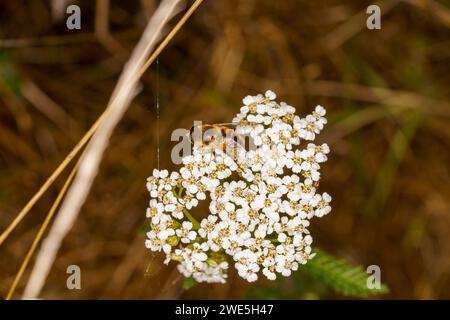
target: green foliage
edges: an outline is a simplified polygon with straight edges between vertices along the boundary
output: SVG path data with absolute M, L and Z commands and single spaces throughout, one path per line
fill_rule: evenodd
M 352 266 L 341 260 L 321 250 L 316 250 L 316 257 L 308 261 L 308 263 L 300 268 L 301 271 L 321 281 L 329 286 L 339 293 L 358 297 L 364 297 L 373 294 L 385 293 L 389 291 L 386 285 L 383 284 L 380 289 L 369 289 L 367 286 L 367 279 L 369 274 L 364 271 L 361 266 Z
M 385 293 L 389 292 L 387 286 L 382 284 L 381 289 L 371 289 L 367 288 L 367 280 L 370 274 L 366 273 L 361 266 L 353 266 L 321 250 L 314 250 L 318 254 L 305 265 L 300 266 L 298 271 L 288 278 L 280 277 L 275 281 L 266 286 L 261 285 L 253 286 L 246 293 L 246 298 L 257 299 L 313 299 L 326 298 L 329 294 L 329 288 L 340 294 L 355 297 L 366 297 L 370 295 Z
M 184 290 L 188 290 L 195 286 L 197 283 L 197 281 L 192 277 L 188 277 L 190 278 L 184 278 L 183 282 L 182 287 Z
M 152 228 L 150 223 L 147 222 L 141 226 L 138 230 L 138 234 L 142 235 L 146 235 L 149 231 L 151 231 Z
M 399 128 L 391 141 L 388 152 L 382 165 L 378 172 L 373 191 L 371 196 L 368 200 L 368 204 L 367 212 L 374 213 L 382 210 L 388 198 L 398 170 L 402 160 L 405 156 L 421 122 L 422 116 L 419 112 L 415 111 L 416 112 L 410 112 L 404 120 L 401 128 Z

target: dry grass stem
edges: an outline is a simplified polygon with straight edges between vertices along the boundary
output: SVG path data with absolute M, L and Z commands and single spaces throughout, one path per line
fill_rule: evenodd
M 104 121 L 102 121 L 82 156 L 79 171 L 60 209 L 53 225 L 39 253 L 34 267 L 22 298 L 33 299 L 39 296 L 62 241 L 73 225 L 81 207 L 85 200 L 95 177 L 104 151 L 115 127 L 123 115 L 137 91 L 137 83 L 143 72 L 151 63 L 145 63 L 164 27 L 175 13 L 180 1 L 166 1 L 162 2 L 149 22 L 139 42 L 136 46 L 120 77 L 106 110 Z M 174 29 L 161 44 L 154 54 L 155 58 L 170 39 L 187 19 L 183 17 Z M 193 10 L 189 10 L 185 16 L 192 14 Z M 198 5 L 202 2 L 198 0 L 194 3 Z
M 59 193 L 47 215 L 36 236 L 21 265 L 7 294 L 6 299 L 7 300 L 11 299 L 14 293 L 17 286 L 22 278 L 23 274 L 31 259 L 50 222 L 53 217 L 56 210 L 59 206 L 77 171 L 79 164 L 79 160 L 75 165 Z

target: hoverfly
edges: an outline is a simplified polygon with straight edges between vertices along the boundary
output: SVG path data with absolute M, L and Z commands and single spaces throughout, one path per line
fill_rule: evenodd
M 237 123 L 221 123 L 217 124 L 206 124 L 194 125 L 189 132 L 189 136 L 192 146 L 199 148 L 206 152 L 213 153 L 217 150 L 220 150 L 230 156 L 236 163 L 241 170 L 244 171 L 246 170 L 238 163 L 239 153 L 245 151 L 245 137 L 236 132 Z

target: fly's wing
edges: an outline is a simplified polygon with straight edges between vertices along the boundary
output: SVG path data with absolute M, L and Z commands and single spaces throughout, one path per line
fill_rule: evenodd
M 239 125 L 238 123 L 218 123 L 216 124 L 205 124 L 194 126 L 190 129 L 190 140 L 192 145 L 199 146 L 209 150 L 210 152 L 217 148 L 228 153 L 231 157 L 230 150 L 234 152 L 242 152 L 247 150 L 245 135 L 237 134 L 235 130 Z
M 190 137 L 193 148 L 201 148 L 206 158 L 207 158 L 206 163 L 209 164 L 215 156 L 217 150 L 224 152 L 234 160 L 242 172 L 246 170 L 241 165 L 241 160 L 244 159 L 246 154 L 245 137 L 235 132 L 236 127 L 240 124 L 236 123 L 219 123 L 217 124 L 205 124 L 194 126 L 190 129 Z M 200 130 L 201 136 L 196 138 L 194 134 L 195 130 Z
M 226 127 L 230 129 L 234 129 L 240 124 L 236 123 L 220 123 L 216 124 L 213 124 L 217 126 Z
M 234 130 L 238 124 L 235 123 L 219 123 L 215 124 L 203 124 L 195 126 L 192 126 L 189 132 L 189 137 L 192 145 L 196 143 L 196 142 L 201 143 L 208 143 L 214 140 L 217 141 L 219 136 L 223 136 L 223 129 L 229 129 Z M 226 138 L 225 136 L 220 138 Z M 196 136 L 196 132 L 197 134 L 199 136 Z
M 240 149 L 240 150 L 244 150 L 247 151 L 251 149 L 254 144 L 250 136 L 236 132 L 236 128 L 241 125 L 237 123 L 224 123 L 222 124 L 217 124 L 219 125 L 233 130 L 232 139 L 230 140 L 233 140 L 232 145 L 236 144 L 236 147 Z
M 230 129 L 227 133 L 229 135 L 225 135 L 225 138 L 229 143 L 233 144 L 237 143 L 239 148 L 240 147 L 244 147 L 245 149 L 245 139 L 242 135 L 237 133 L 235 130 L 239 125 L 238 123 L 222 123 L 218 124 L 215 124 L 215 126 L 219 126 L 218 127 Z
M 233 159 L 242 172 L 246 170 L 241 166 L 244 158 L 245 160 L 247 150 L 245 144 L 245 138 L 243 135 L 236 133 L 235 129 L 240 124 L 234 123 L 225 123 L 223 124 L 217 124 L 221 126 L 221 127 L 231 129 L 227 131 L 226 137 L 223 142 L 222 150 L 226 153 Z

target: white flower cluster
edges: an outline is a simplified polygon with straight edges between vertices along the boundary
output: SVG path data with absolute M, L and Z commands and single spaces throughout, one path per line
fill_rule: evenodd
M 166 263 L 172 260 L 179 262 L 178 269 L 186 277 L 194 277 L 197 282 L 226 282 L 228 264 L 234 264 L 240 276 L 250 282 L 257 280 L 259 271 L 270 280 L 276 279 L 278 273 L 286 277 L 312 257 L 311 248 L 312 238 L 307 229 L 313 216 L 321 217 L 329 213 L 331 197 L 326 193 L 316 193 L 320 178 L 320 165 L 327 160 L 329 148 L 326 144 L 318 145 L 309 142 L 302 150 L 298 148 L 301 142 L 314 140 L 326 123 L 324 107 L 317 106 L 312 114 L 302 118 L 295 115 L 295 108 L 283 102 L 275 102 L 276 95 L 268 90 L 265 95 L 249 96 L 243 99 L 244 106 L 232 121 L 237 125 L 235 131 L 237 135 L 250 136 L 256 149 L 235 148 L 232 154 L 218 146 L 195 145 L 192 154 L 183 158 L 183 165 L 179 172 L 170 173 L 166 170 L 155 170 L 146 184 L 152 198 L 146 215 L 151 221 L 151 229 L 147 234 L 146 246 L 153 251 L 163 250 L 167 256 Z M 188 212 L 209 197 L 210 214 L 199 222 Z

